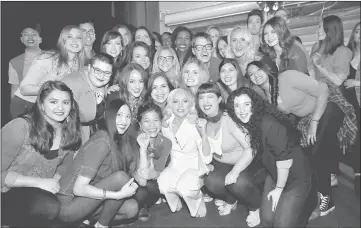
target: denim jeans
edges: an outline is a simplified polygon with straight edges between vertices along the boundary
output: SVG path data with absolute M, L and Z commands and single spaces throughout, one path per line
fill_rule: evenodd
M 283 227 L 287 228 L 292 227 L 306 227 L 310 216 L 312 212 L 315 208 L 317 204 L 317 186 L 315 183 L 316 178 L 312 178 L 309 182 L 299 182 L 295 181 L 292 183 L 288 183 L 282 192 L 280 197 L 275 212 L 272 211 L 272 199 L 268 200 L 267 195 L 276 187 L 276 183 L 270 175 L 266 179 L 262 199 L 262 203 L 260 212 L 261 224 L 264 227 Z
M 12 188 L 7 192 L 1 194 L 2 201 L 1 210 L 2 225 L 18 226 L 39 227 L 47 227 L 51 225 L 53 220 L 57 217 L 60 209 L 60 204 L 56 196 L 50 192 L 38 188 L 26 187 L 20 187 L 18 188 Z
M 211 195 L 215 197 L 225 201 L 229 204 L 234 204 L 237 200 L 246 205 L 251 210 L 255 210 L 259 208 L 261 204 L 261 188 L 267 175 L 266 169 L 261 166 L 255 158 L 254 160 L 245 170 L 240 173 L 236 183 L 229 185 L 225 185 L 225 177 L 232 169 L 234 165 L 227 164 L 221 163 L 215 160 L 211 163 L 214 165 L 214 171 L 210 172 L 204 179 L 204 186 L 207 192 Z

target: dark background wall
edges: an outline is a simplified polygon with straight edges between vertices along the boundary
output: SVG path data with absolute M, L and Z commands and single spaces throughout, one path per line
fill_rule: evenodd
M 20 40 L 20 34 L 25 22 L 34 21 L 41 23 L 43 43 L 41 45 L 41 49 L 49 49 L 54 47 L 61 31 L 64 26 L 70 24 L 78 24 L 80 20 L 90 20 L 94 22 L 96 31 L 96 37 L 95 50 L 98 50 L 100 41 L 105 31 L 110 30 L 115 23 L 124 23 L 123 11 L 124 7 L 124 2 L 116 2 L 115 4 L 111 2 L 1 2 L 1 127 L 9 121 L 10 87 L 8 83 L 8 63 L 10 59 L 24 52 L 24 47 Z M 116 19 L 112 17 L 112 4 L 114 4 Z

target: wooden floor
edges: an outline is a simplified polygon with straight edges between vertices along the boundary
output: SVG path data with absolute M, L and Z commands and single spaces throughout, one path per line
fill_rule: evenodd
M 124 225 L 127 227 L 162 227 L 166 228 L 177 227 L 220 227 L 247 227 L 245 220 L 247 215 L 246 209 L 242 205 L 238 205 L 237 209 L 227 216 L 219 216 L 216 206 L 214 205 L 214 201 L 207 203 L 207 216 L 204 218 L 192 218 L 187 210 L 184 206 L 180 212 L 173 213 L 169 210 L 168 205 L 165 203 L 153 206 L 150 210 L 151 214 L 151 219 L 147 222 L 137 221 L 130 225 Z M 341 183 L 333 191 L 336 207 L 336 209 L 328 215 L 317 219 L 309 223 L 307 227 L 340 227 L 345 228 L 360 227 L 360 201 L 355 195 L 352 189 Z

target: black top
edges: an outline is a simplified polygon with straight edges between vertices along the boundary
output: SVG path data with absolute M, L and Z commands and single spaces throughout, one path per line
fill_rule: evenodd
M 283 124 L 275 117 L 269 114 L 265 114 L 262 118 L 261 123 L 261 137 L 262 143 L 260 146 L 260 154 L 261 160 L 275 182 L 277 181 L 277 170 L 276 161 L 281 161 L 293 159 L 293 163 L 290 170 L 286 186 L 295 182 L 301 182 L 310 181 L 312 173 L 309 161 L 299 143 L 299 136 L 296 131 L 296 130 Z

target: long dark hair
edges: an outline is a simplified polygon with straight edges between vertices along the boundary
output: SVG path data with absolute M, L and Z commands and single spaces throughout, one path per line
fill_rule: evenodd
M 193 34 L 190 29 L 184 26 L 177 26 L 174 30 L 172 34 L 171 39 L 172 48 L 175 50 L 176 50 L 176 46 L 175 42 L 179 33 L 182 31 L 185 31 L 189 33 L 190 37 L 190 46 L 188 50 L 187 50 L 182 63 L 180 63 L 181 65 L 181 70 L 185 64 L 189 58 L 190 58 L 193 56 L 192 49 L 191 45 L 192 45 Z M 176 51 L 176 53 L 179 60 L 180 58 L 178 51 Z
M 355 33 L 358 25 L 359 26 L 360 26 L 360 22 L 358 22 L 354 27 L 351 33 L 347 47 L 351 50 L 352 50 L 353 54 L 353 58 L 357 48 L 361 48 L 359 47 L 361 46 L 357 47 L 357 44 L 355 40 Z
M 52 125 L 47 122 L 44 116 L 44 112 L 42 108 L 44 101 L 49 94 L 56 90 L 67 92 L 69 94 L 71 103 L 71 108 L 68 116 L 62 123 L 62 131 L 60 148 L 59 149 L 75 151 L 79 149 L 81 145 L 80 120 L 78 104 L 74 99 L 73 92 L 67 85 L 60 81 L 47 81 L 41 87 L 35 103 L 30 113 L 22 115 L 21 117 L 27 120 L 29 124 L 29 142 L 32 147 L 41 154 L 45 154 L 49 152 L 53 144 L 53 140 L 55 135 L 55 130 Z
M 146 51 L 149 58 L 150 62 L 149 66 L 147 70 L 144 71 L 146 71 L 148 75 L 152 72 L 153 54 L 152 48 L 148 45 L 140 41 L 136 41 L 130 44 L 128 49 L 127 50 L 126 56 L 125 63 L 128 64 L 132 63 L 133 59 L 133 53 L 135 48 L 138 47 L 143 47 Z
M 103 35 L 100 46 L 100 50 L 102 53 L 106 53 L 105 46 L 109 41 L 117 38 L 120 37 L 121 42 L 122 50 L 119 55 L 116 58 L 113 65 L 116 70 L 119 70 L 124 64 L 123 65 L 124 60 L 125 56 L 124 58 L 125 53 L 124 42 L 123 38 L 119 32 L 113 30 L 109 30 Z
M 173 91 L 171 90 L 175 89 L 173 85 L 172 84 L 169 79 L 164 72 L 157 72 L 152 74 L 151 74 L 148 81 L 148 89 L 145 96 L 145 99 L 147 99 L 147 101 L 154 102 L 153 98 L 152 98 L 151 94 L 153 90 L 153 84 L 156 78 L 161 77 L 165 80 L 170 91 Z
M 238 63 L 234 59 L 224 58 L 221 62 L 219 66 L 219 73 L 224 65 L 228 63 L 234 66 L 237 72 L 237 88 L 242 87 L 249 87 L 250 83 L 249 79 L 245 78 L 243 75 Z M 227 85 L 224 84 L 220 78 L 218 81 L 222 88 L 228 92 L 229 95 L 232 92 Z
M 134 170 L 129 170 L 131 162 L 133 161 L 137 162 L 138 160 L 137 153 L 134 153 L 137 149 L 134 141 L 127 133 L 128 130 L 122 135 L 118 133 L 116 125 L 116 117 L 119 110 L 124 104 L 129 107 L 126 102 L 120 99 L 115 99 L 110 102 L 107 106 L 104 113 L 104 117 L 100 125 L 100 129 L 106 131 L 109 136 L 112 140 L 111 144 L 112 148 L 111 153 L 111 163 L 112 161 L 111 167 L 113 172 L 119 171 L 123 168 L 125 172 L 130 173 L 134 172 Z
M 273 17 L 267 21 L 263 27 L 262 34 L 262 43 L 261 48 L 262 52 L 271 57 L 271 59 L 275 61 L 277 57 L 277 55 L 273 47 L 271 47 L 265 42 L 264 37 L 264 32 L 267 25 L 271 26 L 275 31 L 277 35 L 279 41 L 279 45 L 282 49 L 282 52 L 280 56 L 280 62 L 279 71 L 281 72 L 287 70 L 289 62 L 289 52 L 291 48 L 294 43 L 294 40 L 289 30 L 286 22 L 283 18 L 279 17 Z
M 235 91 L 228 97 L 227 104 L 227 111 L 229 115 L 232 119 L 239 127 L 243 132 L 250 136 L 250 143 L 253 150 L 253 155 L 262 153 L 262 150 L 260 150 L 260 145 L 262 144 L 261 133 L 261 123 L 262 119 L 265 114 L 269 114 L 273 116 L 283 124 L 289 129 L 293 129 L 293 133 L 297 134 L 296 130 L 291 124 L 288 120 L 286 116 L 280 112 L 273 106 L 268 103 L 259 95 L 255 91 L 250 88 L 245 87 L 241 87 Z M 243 94 L 248 95 L 251 100 L 252 104 L 251 110 L 252 114 L 248 123 L 243 123 L 236 115 L 234 109 L 234 102 L 235 98 Z
M 277 97 L 278 99 L 279 91 L 278 74 L 278 70 L 276 64 L 272 61 L 253 61 L 247 65 L 247 69 L 252 65 L 253 65 L 257 67 L 268 75 L 269 81 L 270 86 L 269 91 L 271 95 L 271 103 L 276 107 L 278 106 Z M 249 80 L 250 78 L 249 76 L 247 72 L 246 76 Z M 251 81 L 250 79 L 251 83 L 254 83 Z M 268 57 L 263 57 L 266 58 Z
M 343 25 L 341 20 L 338 16 L 332 15 L 323 18 L 323 28 L 326 35 L 326 36 L 324 40 L 320 41 L 320 46 L 319 44 L 316 51 L 321 53 L 323 57 L 324 56 L 332 55 L 336 51 L 338 47 L 343 46 L 344 46 L 344 38 Z
M 199 117 L 211 122 L 214 123 L 218 122 L 222 116 L 226 108 L 224 103 L 223 100 L 223 98 L 219 104 L 219 110 L 217 115 L 213 117 L 210 117 L 205 114 L 201 109 L 199 105 L 199 96 L 202 94 L 207 93 L 211 93 L 215 94 L 218 98 L 221 97 L 221 92 L 217 85 L 214 83 L 205 83 L 201 84 L 197 91 L 195 101 L 195 106 Z

